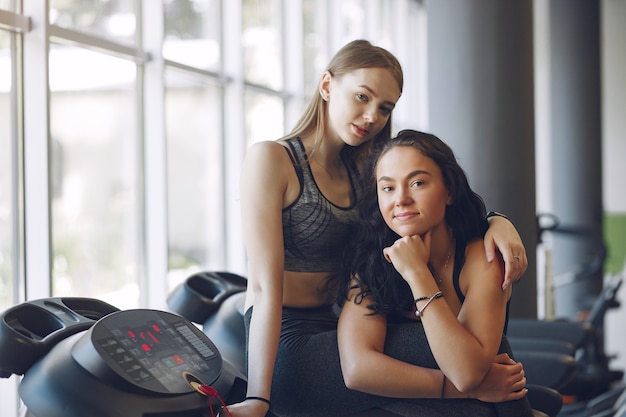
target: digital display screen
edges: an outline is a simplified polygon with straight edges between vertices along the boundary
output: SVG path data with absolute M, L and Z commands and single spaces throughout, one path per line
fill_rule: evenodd
M 118 374 L 133 384 L 152 391 L 175 393 L 184 393 L 192 390 L 184 377 L 184 373 L 191 373 L 207 384 L 213 383 L 221 370 L 221 358 L 216 348 L 204 334 L 190 323 L 178 316 L 172 314 L 150 310 L 132 310 L 125 312 L 120 312 L 104 318 L 93 327 L 92 341 L 100 355 Z

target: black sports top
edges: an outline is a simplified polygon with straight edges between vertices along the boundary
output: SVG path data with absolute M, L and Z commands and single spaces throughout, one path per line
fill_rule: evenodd
M 455 258 L 453 274 L 453 284 L 459 301 L 463 304 L 465 297 L 461 290 L 460 285 L 460 273 L 464 263 L 465 259 L 465 252 L 466 244 L 461 242 L 461 244 L 457 244 L 455 250 Z M 504 328 L 504 334 L 506 334 L 508 329 L 508 323 L 510 315 L 510 299 L 506 305 L 506 314 Z
M 292 162 L 299 180 L 300 190 L 298 198 L 290 205 L 283 209 L 282 216 L 285 253 L 284 269 L 289 271 L 304 272 L 335 272 L 339 269 L 345 244 L 352 234 L 353 228 L 358 221 L 358 214 L 356 203 L 361 193 L 361 186 L 359 174 L 355 164 L 342 156 L 342 160 L 346 166 L 352 189 L 352 204 L 346 208 L 337 206 L 328 200 L 322 193 L 314 179 L 303 144 L 299 138 L 293 138 L 285 141 L 289 147 L 287 151 Z

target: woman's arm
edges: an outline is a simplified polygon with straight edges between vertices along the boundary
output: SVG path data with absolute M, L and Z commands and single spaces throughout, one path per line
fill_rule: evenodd
M 491 263 L 496 257 L 496 247 L 500 253 L 505 263 L 505 268 L 504 281 L 501 288 L 505 290 L 514 282 L 518 281 L 526 271 L 528 264 L 525 248 L 517 230 L 513 224 L 504 216 L 496 214 L 488 217 L 489 224 L 489 228 L 484 238 L 484 243 L 487 259 Z
M 465 262 L 461 274 L 461 288 L 466 298 L 459 312 L 453 311 L 449 305 L 459 305 L 451 285 L 444 287 L 444 299 L 434 299 L 425 309 L 421 318 L 432 352 L 440 368 L 457 388 L 463 392 L 469 392 L 479 385 L 487 374 L 499 348 L 506 312 L 506 304 L 510 293 L 502 291 L 499 283 L 503 274 L 500 262 L 487 262 L 482 242 L 476 241 L 467 245 Z M 410 286 L 414 298 L 418 298 L 436 293 L 439 289 L 426 264 L 430 245 L 430 232 L 423 237 L 413 236 L 400 238 L 390 247 L 383 249 L 385 255 Z M 417 305 L 418 309 L 423 309 L 427 301 L 419 301 Z
M 241 177 L 240 196 L 242 219 L 248 262 L 248 283 L 246 306 L 254 305 L 249 331 L 248 348 L 248 379 L 247 396 L 255 396 L 270 400 L 270 390 L 277 351 L 281 325 L 284 257 L 284 249 L 282 231 L 282 210 L 284 197 L 287 187 L 288 170 L 293 169 L 283 147 L 275 142 L 260 142 L 251 147 L 246 156 Z M 228 407 L 233 416 L 265 416 L 269 406 L 261 401 L 250 400 Z
M 499 284 L 503 271 L 501 262 L 487 263 L 485 259 L 484 245 L 479 240 L 467 245 L 465 262 L 461 272 L 460 281 L 461 290 L 465 298 L 454 323 L 445 329 L 451 332 L 441 337 L 438 320 L 435 314 L 423 318 L 424 326 L 436 359 L 442 369 L 459 389 L 466 390 L 478 385 L 487 373 L 500 345 L 506 316 L 506 304 L 510 296 L 510 289 L 502 291 Z M 446 344 L 451 338 L 457 345 Z
M 338 326 L 338 342 L 341 366 L 345 383 L 348 388 L 382 396 L 398 398 L 440 398 L 444 374 L 438 370 L 418 367 L 395 359 L 385 354 L 384 349 L 387 323 L 385 317 L 381 315 L 367 315 L 372 312 L 366 307 L 371 301 L 368 297 L 359 304 L 354 304 L 354 297 L 356 290 L 352 290 L 350 299 L 345 302 L 340 315 Z M 415 349 L 423 349 L 425 346 L 415 346 Z
M 372 311 L 365 307 L 372 301 L 367 297 L 359 305 L 353 302 L 355 290 L 351 293 L 351 298 L 345 303 L 340 316 L 338 330 L 338 340 L 342 371 L 346 385 L 350 388 L 377 395 L 398 398 L 441 398 L 443 373 L 439 370 L 422 367 L 403 362 L 386 355 L 383 350 L 386 336 L 386 319 L 380 315 L 367 315 Z M 496 356 L 486 376 L 474 390 L 462 394 L 447 378 L 445 382 L 445 398 L 474 398 L 491 402 L 509 401 L 522 398 L 526 393 L 526 382 L 522 365 L 511 360 L 506 354 Z M 415 346 L 414 349 L 428 349 L 428 346 Z

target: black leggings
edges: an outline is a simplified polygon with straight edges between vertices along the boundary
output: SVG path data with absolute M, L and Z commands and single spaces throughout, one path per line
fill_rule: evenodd
M 337 341 L 337 316 L 332 306 L 308 309 L 283 308 L 282 329 L 272 382 L 271 397 L 271 411 L 278 416 L 293 417 L 343 417 L 377 407 L 393 409 L 403 416 L 433 417 L 450 415 L 459 416 L 517 416 L 522 417 L 533 416 L 527 398 L 512 402 L 493 404 L 470 399 L 457 400 L 421 399 L 400 399 L 381 397 L 348 389 L 345 385 L 341 371 Z M 397 359 L 423 367 L 438 368 L 431 352 L 421 322 L 389 326 L 385 346 L 385 353 Z M 246 335 L 248 333 L 252 312 L 252 307 L 245 314 Z M 510 348 L 504 338 L 502 348 L 510 354 Z M 424 349 L 415 349 L 420 345 Z

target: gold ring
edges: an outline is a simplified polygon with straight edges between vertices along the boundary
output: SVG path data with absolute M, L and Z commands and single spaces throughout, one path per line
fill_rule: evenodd
M 513 258 L 519 261 L 521 258 L 520 256 L 513 256 Z

